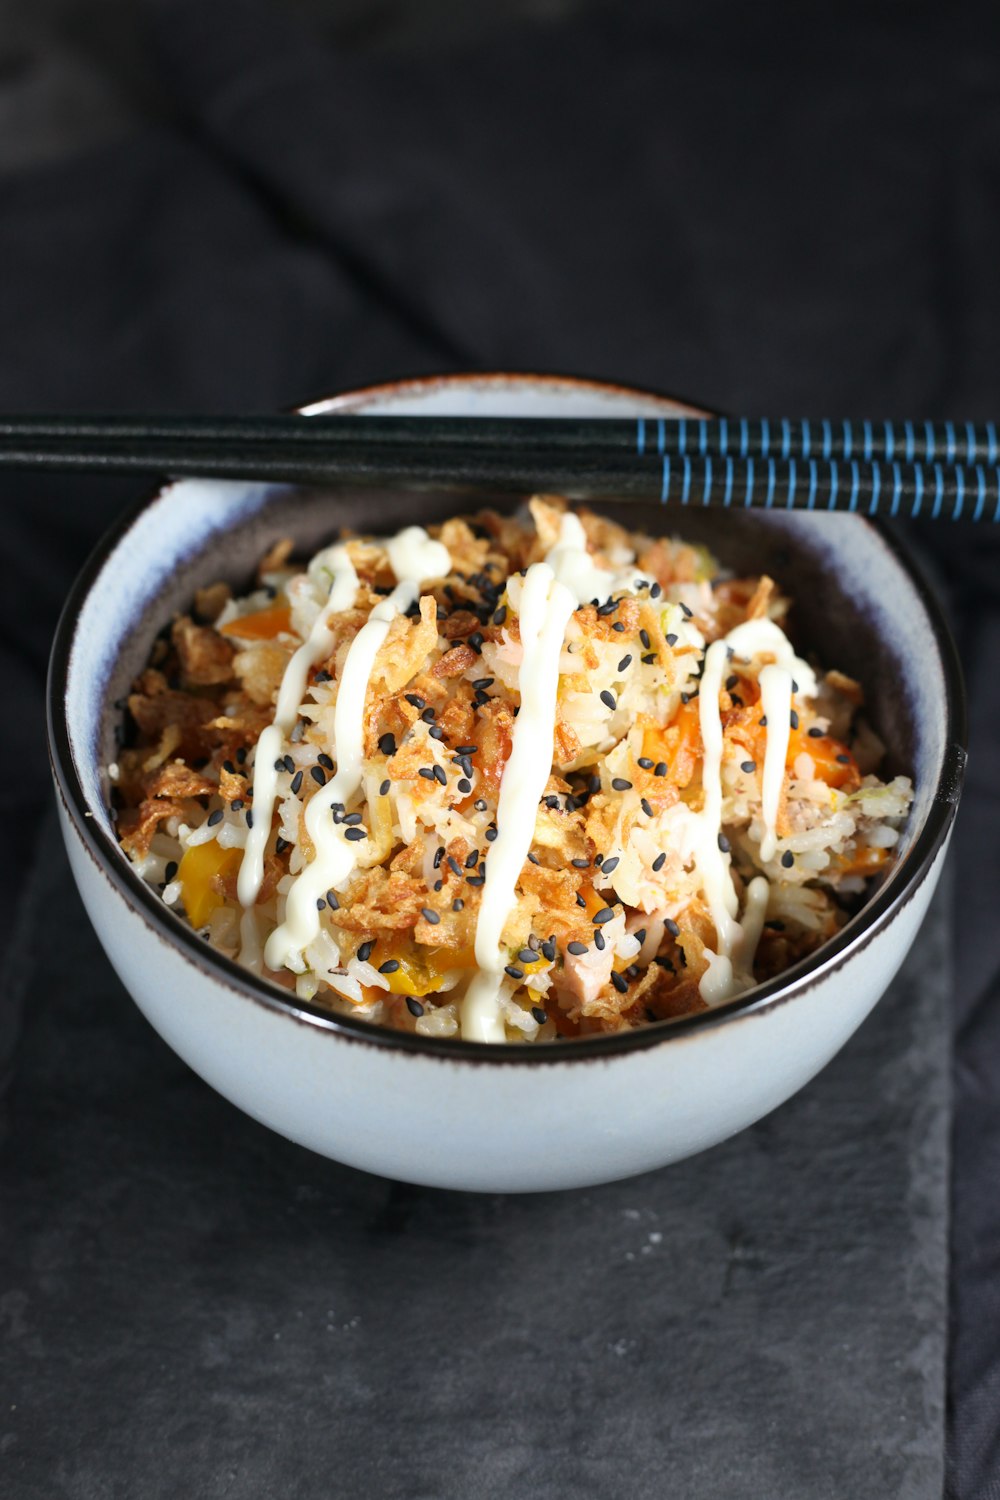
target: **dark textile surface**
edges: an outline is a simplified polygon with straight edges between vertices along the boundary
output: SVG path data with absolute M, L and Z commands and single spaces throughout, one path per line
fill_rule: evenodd
M 466 54 L 373 60 L 323 49 L 270 8 L 232 1 L 165 0 L 147 7 L 154 45 L 178 121 L 65 165 L 7 180 L 0 188 L 0 408 L 268 409 L 336 387 L 418 371 L 462 367 L 557 368 L 670 388 L 735 412 L 995 417 L 1000 393 L 998 257 L 1000 246 L 1000 62 L 991 10 L 885 3 L 839 7 L 835 31 L 805 36 L 793 5 L 744 12 L 733 5 L 596 7 L 567 23 L 496 36 Z M 996 667 L 1000 657 L 999 550 L 990 535 L 925 533 L 944 570 L 970 676 L 973 759 L 957 844 L 950 1486 L 961 1497 L 1000 1496 L 1000 1004 L 1000 932 L 993 916 L 997 888 Z M 68 580 L 89 544 L 135 486 L 5 480 L 4 532 L 8 585 L 0 594 L 3 683 L 19 712 L 6 715 L 0 797 L 13 848 L 30 851 L 46 793 L 38 714 L 48 635 Z M 24 870 L 7 865 L 5 915 L 13 911 Z

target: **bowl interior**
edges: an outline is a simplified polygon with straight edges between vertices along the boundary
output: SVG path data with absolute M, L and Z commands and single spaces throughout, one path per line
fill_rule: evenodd
M 385 532 L 415 520 L 430 521 L 483 504 L 482 494 L 408 494 L 371 490 L 306 491 L 236 482 L 183 481 L 169 486 L 125 524 L 90 565 L 81 583 L 65 673 L 65 727 L 73 768 L 110 858 L 128 865 L 113 836 L 106 765 L 114 759 L 122 724 L 122 702 L 147 660 L 155 636 L 175 615 L 186 611 L 197 587 L 222 578 L 238 589 L 246 587 L 259 558 L 278 537 L 292 536 L 300 553 L 308 556 L 342 527 Z M 859 516 L 687 509 L 667 514 L 657 505 L 627 505 L 615 512 L 625 524 L 705 543 L 736 574 L 767 571 L 795 601 L 790 629 L 799 648 L 863 681 L 870 720 L 888 747 L 888 772 L 911 774 L 917 784 L 913 812 L 901 846 L 904 857 L 887 877 L 891 885 L 906 880 L 906 856 L 923 830 L 935 801 L 948 796 L 949 755 L 960 716 L 949 685 L 950 641 L 894 541 Z M 677 415 L 693 409 L 663 398 L 571 381 L 484 376 L 413 382 L 315 404 L 309 413 L 355 410 L 496 415 Z M 489 502 L 511 507 L 519 502 L 493 496 Z

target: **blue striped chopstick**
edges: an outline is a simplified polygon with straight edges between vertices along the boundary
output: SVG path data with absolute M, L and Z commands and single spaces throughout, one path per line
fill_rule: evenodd
M 654 499 L 670 506 L 854 512 L 865 516 L 1000 521 L 1000 443 L 995 424 L 694 418 L 576 419 L 342 416 L 213 418 L 127 417 L 0 417 L 0 467 L 252 479 L 308 484 L 451 490 L 468 503 L 470 491 L 508 493 L 547 490 L 605 502 Z

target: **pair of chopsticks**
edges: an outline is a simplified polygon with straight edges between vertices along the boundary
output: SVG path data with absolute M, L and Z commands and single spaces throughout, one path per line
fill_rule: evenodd
M 673 506 L 853 511 L 861 514 L 999 521 L 1000 517 L 1000 441 L 994 423 L 961 423 L 659 418 L 631 419 L 390 417 L 345 415 L 327 417 L 279 416 L 224 418 L 23 417 L 0 420 L 0 468 L 113 474 L 140 473 L 314 484 L 447 489 L 472 487 L 502 492 L 555 491 L 579 499 L 659 501 Z

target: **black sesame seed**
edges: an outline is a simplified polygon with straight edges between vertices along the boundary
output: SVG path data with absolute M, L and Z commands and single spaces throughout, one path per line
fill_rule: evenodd
M 318 763 L 326 769 L 332 771 L 334 767 L 334 763 L 329 755 L 324 752 L 317 756 Z
M 593 936 L 593 940 L 596 947 L 599 951 L 604 951 L 606 944 L 603 934 L 599 928 L 595 928 Z
M 653 817 L 654 815 L 651 805 L 647 799 L 644 796 L 640 801 L 641 808 L 647 817 Z
M 686 618 L 690 619 L 693 617 L 693 613 L 687 605 L 681 602 L 680 607 Z
M 400 963 L 398 959 L 392 958 L 387 960 L 378 967 L 378 972 L 382 974 L 391 974 L 397 972 L 400 967 Z
M 756 763 L 752 760 L 747 760 L 741 763 L 741 770 L 750 775 L 756 771 Z
M 391 784 L 390 780 L 387 778 L 380 783 L 379 792 L 379 796 L 387 796 L 390 790 Z
M 485 883 L 485 877 L 481 875 L 475 876 L 466 876 L 466 883 L 471 886 L 477 888 L 483 886 Z
M 642 664 L 648 665 L 655 664 L 657 659 L 655 653 L 651 652 L 643 655 L 641 658 Z
M 375 945 L 374 941 L 366 941 L 360 945 L 357 951 L 357 959 L 362 962 L 367 962 L 373 950 Z
M 479 862 L 479 849 L 473 849 L 467 857 L 465 861 L 465 868 L 474 868 Z
M 680 928 L 675 920 L 667 918 L 664 923 L 665 928 L 670 935 L 675 938 L 679 936 L 680 932 Z
M 619 621 L 613 622 L 611 627 L 613 631 L 620 633 L 624 633 L 625 629 L 625 624 Z
M 598 617 L 605 617 L 615 612 L 618 607 L 618 601 L 610 600 L 598 607 L 597 611 Z
M 544 1009 L 535 1005 L 531 1010 L 532 1017 L 535 1019 L 539 1026 L 546 1024 L 548 1017 Z
M 423 710 L 426 705 L 425 700 L 417 694 L 408 693 L 404 695 L 406 701 L 419 711 Z
M 522 968 L 512 964 L 509 964 L 505 966 L 505 973 L 511 978 L 517 981 L 524 979 L 524 972 Z
M 516 957 L 519 964 L 533 964 L 538 956 L 531 948 L 522 948 Z
M 530 850 L 527 856 L 528 861 L 532 863 L 537 866 L 539 863 L 538 857 Z
M 634 964 L 629 964 L 624 972 L 628 979 L 634 979 L 638 977 L 640 972 L 638 966 Z
M 653 769 L 654 763 L 652 759 L 647 757 L 639 757 L 637 763 L 640 768 L 647 770 Z
M 428 707 L 420 715 L 422 722 L 429 724 L 433 723 L 437 713 L 433 707 Z
M 790 725 L 793 730 L 797 730 L 799 727 L 799 718 L 798 713 L 793 709 L 790 714 Z
M 424 1006 L 419 1000 L 412 996 L 406 998 L 406 1005 L 411 1015 L 415 1017 L 421 1017 L 424 1013 Z
M 494 684 L 495 679 L 492 677 L 486 677 L 472 681 L 472 687 L 476 690 L 485 690 Z
M 602 867 L 602 872 L 606 875 L 611 874 L 617 867 L 620 862 L 619 857 L 614 857 L 603 861 Z
M 279 834 L 276 838 L 275 853 L 280 855 L 286 851 L 291 845 L 290 841 L 286 840 Z
M 224 814 L 223 810 L 217 809 L 210 814 L 207 821 L 208 827 L 215 827 L 223 820 Z
M 661 761 L 657 763 L 654 769 L 654 775 L 658 777 L 663 777 L 667 775 L 668 771 L 667 763 Z
M 433 766 L 433 775 L 440 785 L 447 786 L 447 775 L 443 768 L 439 765 Z
M 650 589 L 650 597 L 654 599 L 658 598 L 662 594 L 662 589 L 658 582 L 654 582 Z
M 480 798 L 473 803 L 475 810 L 482 812 L 487 810 L 488 804 L 484 799 Z
M 454 874 L 461 878 L 464 872 L 461 866 L 454 856 L 449 855 L 446 862 Z M 434 868 L 438 868 L 437 863 Z
M 759 723 L 759 727 L 767 727 L 767 719 L 766 715 L 760 718 Z
M 778 919 L 769 919 L 766 924 L 767 927 L 779 932 L 783 932 L 785 929 L 785 923 Z
M 164 872 L 164 881 L 168 884 L 174 881 L 177 874 L 179 864 L 175 861 L 171 861 L 167 863 Z
M 820 738 L 824 736 L 824 731 L 818 726 L 813 725 L 807 732 L 808 736 L 814 738 Z
M 363 828 L 352 826 L 345 829 L 345 836 L 348 841 L 361 841 L 367 837 L 366 832 Z
M 236 775 L 236 770 L 235 766 L 231 760 L 227 759 L 223 763 L 222 769 L 231 775 Z
M 433 883 L 432 889 L 435 893 L 440 892 L 443 886 L 443 882 L 440 878 Z
M 507 606 L 504 605 L 497 608 L 492 617 L 492 623 L 498 626 L 503 624 L 506 618 L 507 612 Z
M 472 791 L 471 783 L 468 779 L 463 777 L 457 782 L 457 789 L 461 794 L 466 795 Z
M 357 826 L 361 824 L 362 820 L 362 815 L 359 811 L 343 816 L 342 821 L 345 826 Z
M 381 753 L 387 757 L 395 756 L 397 749 L 395 737 L 392 733 L 385 733 L 379 738 L 378 747 Z
M 578 893 L 575 898 L 577 906 L 578 906 L 584 909 L 586 908 L 586 902 L 582 895 Z
M 614 777 L 611 782 L 612 788 L 616 791 L 622 792 L 631 789 L 633 785 L 631 781 L 621 777 Z
M 641 946 L 644 943 L 647 935 L 646 929 L 638 929 L 632 934 Z
M 444 740 L 445 736 L 444 730 L 439 725 L 432 725 L 428 731 L 429 737 L 439 742 Z
M 247 752 L 245 748 L 241 747 L 236 751 L 236 759 L 238 764 L 242 765 L 245 763 L 247 756 Z
M 439 914 L 431 908 L 423 907 L 420 912 L 425 920 L 432 925 L 437 925 L 440 920 Z
M 591 862 L 587 858 L 574 858 L 571 860 L 571 864 L 578 869 L 584 869 L 589 868 Z
M 456 750 L 457 755 L 467 756 L 476 753 L 479 747 L 475 745 L 459 745 Z
M 613 920 L 615 913 L 612 907 L 606 907 L 601 909 L 594 915 L 593 919 L 594 925 L 602 925 L 607 922 Z
M 628 983 L 624 975 L 616 971 L 612 971 L 611 976 L 611 980 L 614 987 L 618 992 L 623 994 L 627 992 L 628 987 Z
M 468 645 L 478 654 L 481 650 L 484 638 L 482 634 L 478 631 L 471 634 L 468 638 Z
M 628 667 L 631 664 L 632 658 L 631 654 L 627 654 L 619 661 L 617 669 L 620 672 L 624 672 Z
M 430 780 L 435 779 L 434 773 L 434 769 L 430 767 L 420 767 L 418 770 L 418 775 L 425 779 Z
M 485 837 L 488 842 L 494 841 L 498 835 L 498 829 L 494 826 L 490 826 L 485 833 Z
M 574 956 L 579 956 L 588 952 L 587 945 L 579 941 L 571 941 L 567 946 L 567 951 Z
M 316 903 L 316 909 L 319 911 L 326 909 L 327 902 L 322 898 L 317 898 Z
M 314 680 L 317 683 L 325 683 L 332 680 L 331 674 L 323 668 L 315 673 Z
M 316 765 L 311 768 L 310 773 L 313 780 L 321 786 L 325 785 L 326 777 L 322 767 Z
M 246 821 L 248 829 L 253 828 L 253 814 L 252 809 L 247 811 L 246 816 Z
M 554 960 L 556 955 L 556 945 L 552 940 L 548 940 L 540 944 L 540 950 L 544 958 L 550 962 Z
M 720 851 L 725 854 L 731 852 L 731 845 L 729 839 L 725 834 L 720 832 L 718 836 L 718 846 Z
M 736 687 L 739 681 L 739 677 L 735 674 L 731 674 L 726 680 L 725 686 L 727 690 L 731 690 Z
M 791 868 L 794 864 L 794 856 L 792 852 L 786 850 L 781 857 L 781 863 L 784 868 Z
M 326 894 L 327 903 L 331 910 L 339 910 L 339 901 L 334 890 L 329 890 Z
M 602 690 L 600 694 L 601 701 L 612 711 L 617 710 L 617 702 L 613 694 L 608 690 Z
M 840 754 L 835 757 L 837 763 L 844 765 L 850 765 L 850 756 L 846 754 Z
M 452 908 L 453 912 L 461 912 L 464 908 L 464 901 L 460 898 L 455 898 L 452 903 Z
M 666 852 L 661 852 L 652 863 L 652 867 L 653 871 L 658 873 L 663 867 L 666 861 Z
M 665 638 L 667 643 L 671 648 L 676 645 L 678 638 L 677 633 L 668 633 Z
M 278 757 L 274 763 L 274 770 L 278 772 L 283 771 L 285 767 L 284 757 Z

